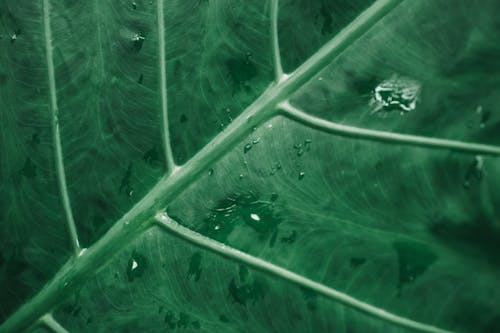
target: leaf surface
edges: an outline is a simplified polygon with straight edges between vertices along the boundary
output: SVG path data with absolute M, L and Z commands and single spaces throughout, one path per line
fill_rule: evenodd
M 449 5 L 450 1 L 404 1 L 368 30 L 349 39 L 342 52 L 310 80 L 299 81 L 300 71 L 276 84 L 274 80 L 272 13 L 270 2 L 221 0 L 156 1 L 6 1 L 0 16 L 0 118 L 1 122 L 0 269 L 0 316 L 4 322 L 25 302 L 24 314 L 31 312 L 30 298 L 48 282 L 45 292 L 54 295 L 39 311 L 50 314 L 69 332 L 288 332 L 403 332 L 409 330 L 346 306 L 287 281 L 196 246 L 150 223 L 156 212 L 164 209 L 172 219 L 197 233 L 401 317 L 455 332 L 494 332 L 500 328 L 498 280 L 500 229 L 499 163 L 497 157 L 438 149 L 329 133 L 325 129 L 273 111 L 276 102 L 288 101 L 305 113 L 339 124 L 388 132 L 493 145 L 499 145 L 499 50 L 500 22 L 494 14 L 500 8 L 494 0 Z M 356 17 L 370 17 L 372 1 L 284 1 L 279 2 L 278 30 L 281 60 L 285 73 L 322 61 L 316 51 L 333 40 L 356 34 Z M 71 258 L 77 243 L 89 253 Z M 236 118 L 245 111 L 249 119 Z M 398 1 L 380 0 L 375 5 Z M 46 330 L 38 325 L 33 332 Z

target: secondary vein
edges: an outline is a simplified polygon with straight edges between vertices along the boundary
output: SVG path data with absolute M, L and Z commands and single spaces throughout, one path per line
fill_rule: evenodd
M 461 152 L 485 155 L 500 155 L 500 147 L 485 144 L 464 142 L 462 141 L 434 138 L 414 135 L 410 135 L 362 128 L 340 124 L 310 115 L 304 112 L 287 102 L 279 104 L 280 109 L 283 110 L 285 116 L 291 119 L 310 127 L 329 133 L 347 137 L 353 137 L 365 140 L 387 142 L 429 148 L 446 149 Z
M 68 331 L 58 322 L 53 318 L 52 313 L 51 315 L 50 313 L 45 315 L 40 319 L 40 323 L 44 324 L 44 325 L 55 333 L 68 333 Z
M 270 14 L 271 26 L 271 32 L 272 50 L 273 56 L 275 77 L 275 81 L 278 82 L 283 78 L 284 74 L 281 61 L 280 49 L 279 45 L 278 22 L 279 0 L 271 0 L 270 4 L 271 8 Z
M 50 17 L 50 7 L 49 0 L 43 0 L 43 16 L 45 40 L 46 57 L 50 98 L 50 107 L 52 118 L 52 123 L 53 140 L 55 148 L 55 159 L 57 176 L 60 194 L 62 198 L 62 202 L 66 218 L 67 225 L 74 253 L 78 255 L 80 251 L 80 247 L 75 222 L 73 216 L 67 188 L 61 141 L 60 136 L 59 115 L 56 88 L 56 84 L 53 55 L 52 35 Z
M 262 259 L 250 255 L 197 233 L 181 225 L 170 218 L 164 213 L 156 214 L 156 219 L 159 225 L 169 232 L 197 246 L 218 254 L 235 261 L 264 272 L 313 291 L 346 306 L 357 310 L 378 319 L 380 319 L 395 325 L 420 332 L 439 333 L 452 333 L 449 331 L 445 330 L 409 319 L 386 311 L 382 309 L 359 300 L 347 294 L 334 289 Z
M 171 145 L 168 114 L 167 93 L 166 63 L 165 44 L 164 8 L 164 0 L 157 0 L 157 12 L 158 34 L 159 41 L 158 44 L 158 51 L 160 71 L 160 82 L 162 118 L 163 130 L 164 153 L 166 161 L 167 169 L 169 173 L 173 172 L 176 168 Z

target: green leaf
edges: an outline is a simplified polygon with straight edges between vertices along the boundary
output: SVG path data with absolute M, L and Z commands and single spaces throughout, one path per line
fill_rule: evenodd
M 9 332 L 335 332 L 494 332 L 500 330 L 499 293 L 500 209 L 500 135 L 500 64 L 498 1 L 455 2 L 449 0 L 307 1 L 165 0 L 107 1 L 5 0 L 0 11 L 0 286 L 0 332 Z

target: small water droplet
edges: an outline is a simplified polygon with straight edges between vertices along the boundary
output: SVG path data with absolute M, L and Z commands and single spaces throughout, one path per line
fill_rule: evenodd
M 318 80 L 321 81 L 323 80 L 323 77 L 318 77 Z
M 19 36 L 21 32 L 19 28 L 18 30 L 17 30 L 12 34 L 10 38 L 11 42 L 11 44 L 15 43 L 18 38 L 18 36 Z
M 243 153 L 247 153 L 252 147 L 253 146 L 249 143 L 247 143 L 244 147 L 243 151 L 245 152 Z
M 133 281 L 136 278 L 140 277 L 144 274 L 145 270 L 147 267 L 147 262 L 146 258 L 142 255 L 135 251 L 134 250 L 131 256 L 128 261 L 127 266 L 126 273 L 129 281 Z
M 298 179 L 301 180 L 304 178 L 305 174 L 305 173 L 306 172 L 303 171 L 299 172 L 299 174 Z
M 484 159 L 482 156 L 478 155 L 473 158 L 475 159 L 470 163 L 470 164 L 465 175 L 464 187 L 468 188 L 470 187 L 472 182 L 475 181 L 479 182 L 483 177 L 484 169 Z
M 243 173 L 242 175 L 241 173 L 239 176 L 239 179 L 243 179 L 244 177 Z
M 366 258 L 358 257 L 352 257 L 350 260 L 350 264 L 353 269 L 358 267 L 365 263 L 366 262 Z
M 260 218 L 258 214 L 252 213 L 251 212 L 250 216 L 252 220 L 256 221 L 260 221 Z
M 211 176 L 214 174 L 214 169 L 212 168 L 210 168 L 208 172 L 208 175 Z
M 220 226 L 219 225 L 216 225 L 214 226 L 214 230 L 217 230 L 215 231 L 220 230 Z
M 132 5 L 131 3 L 133 9 L 135 9 L 133 10 L 137 9 L 137 5 L 135 1 L 133 3 L 132 1 Z
M 271 173 L 269 174 L 273 175 L 282 168 L 280 163 L 278 161 L 271 169 Z
M 252 144 L 255 145 L 259 143 L 260 141 L 260 137 L 252 140 Z

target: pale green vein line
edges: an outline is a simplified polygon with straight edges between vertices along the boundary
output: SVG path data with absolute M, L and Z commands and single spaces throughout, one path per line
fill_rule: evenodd
M 259 258 L 250 255 L 206 237 L 187 228 L 174 221 L 165 214 L 161 213 L 156 215 L 156 219 L 159 225 L 163 227 L 169 232 L 195 245 L 233 260 L 282 279 L 322 295 L 328 298 L 373 317 L 401 327 L 420 332 L 441 333 L 450 333 L 452 332 L 412 320 L 386 311 L 382 309 L 359 300 L 349 295 L 312 280 L 281 267 Z
M 275 80 L 277 83 L 283 78 L 284 74 L 282 66 L 280 51 L 279 42 L 278 24 L 279 10 L 279 0 L 271 0 L 270 3 L 271 9 L 270 13 L 271 27 L 271 34 L 272 48 L 274 67 L 275 76 Z
M 57 98 L 56 89 L 56 83 L 52 47 L 52 35 L 50 17 L 50 9 L 49 0 L 43 0 L 43 14 L 45 41 L 46 57 L 47 63 L 50 98 L 50 106 L 52 117 L 52 125 L 53 139 L 55 147 L 55 159 L 58 183 L 66 218 L 68 228 L 73 248 L 75 255 L 78 255 L 80 251 L 80 247 L 76 228 L 73 216 L 67 188 L 65 170 L 63 161 L 62 144 L 61 146 Z
M 500 147 L 484 144 L 474 143 L 412 135 L 402 134 L 368 129 L 344 125 L 322 119 L 308 114 L 291 105 L 290 103 L 284 102 L 279 105 L 280 109 L 283 110 L 285 116 L 298 122 L 310 127 L 329 133 L 347 137 L 352 137 L 365 140 L 387 142 L 428 148 L 443 149 L 467 153 L 486 155 L 500 155 Z
M 55 333 L 68 333 L 68 331 L 53 318 L 52 314 L 45 314 L 40 320 L 40 322 Z
M 159 41 L 158 45 L 160 73 L 161 106 L 162 112 L 163 132 L 164 152 L 166 160 L 166 165 L 169 173 L 173 172 L 176 168 L 173 156 L 172 148 L 171 144 L 168 114 L 167 93 L 166 57 L 165 46 L 165 36 L 164 13 L 164 0 L 157 0 L 157 12 L 158 34 Z
M 270 86 L 229 125 L 185 164 L 174 173 L 162 178 L 153 188 L 109 229 L 104 235 L 76 259 L 68 261 L 40 291 L 23 305 L 0 326 L 0 333 L 19 332 L 27 328 L 42 315 L 58 304 L 81 286 L 128 244 L 146 230 L 157 212 L 171 202 L 215 162 L 252 132 L 253 128 L 274 115 L 278 104 L 287 99 L 317 74 L 361 36 L 399 4 L 403 0 L 378 0 L 354 21 L 297 69 L 288 78 Z

